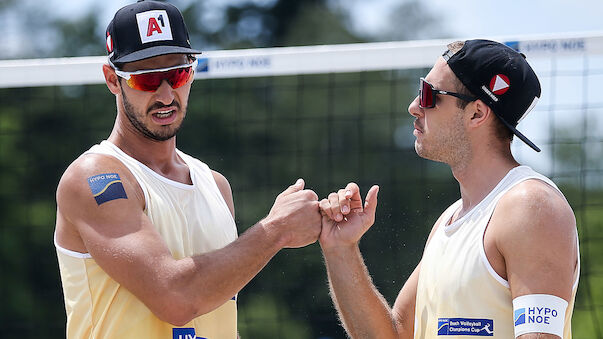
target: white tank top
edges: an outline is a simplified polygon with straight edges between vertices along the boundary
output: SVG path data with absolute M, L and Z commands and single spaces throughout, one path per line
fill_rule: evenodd
M 196 318 L 180 328 L 159 320 L 143 303 L 104 272 L 88 253 L 77 253 L 60 247 L 55 239 L 67 313 L 67 338 L 183 338 L 196 337 L 212 339 L 237 337 L 237 317 L 236 296 L 210 313 Z M 126 154 L 110 142 L 104 141 L 85 152 L 111 155 L 121 161 L 134 175 L 143 191 L 145 199 L 145 212 L 175 258 L 179 259 L 223 248 L 237 238 L 235 221 L 207 165 L 177 150 L 189 168 L 192 186 L 165 178 Z
M 539 179 L 559 191 L 555 184 L 549 179 L 526 166 L 520 166 L 511 170 L 481 202 L 465 215 L 447 226 L 454 213 L 462 205 L 462 200 L 455 202 L 443 213 L 440 224 L 426 247 L 422 258 L 417 289 L 415 316 L 415 338 L 454 338 L 458 335 L 487 336 L 497 338 L 514 338 L 514 331 L 512 297 L 508 282 L 497 274 L 490 264 L 485 253 L 483 238 L 488 223 L 500 198 L 514 186 L 528 179 Z M 575 280 L 565 319 L 564 339 L 571 338 L 571 317 L 578 283 L 579 260 L 574 273 Z

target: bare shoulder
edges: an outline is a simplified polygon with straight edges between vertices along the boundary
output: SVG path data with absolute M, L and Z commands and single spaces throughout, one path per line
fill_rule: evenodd
M 65 232 L 75 232 L 75 230 L 86 219 L 94 218 L 99 213 L 107 213 L 106 206 L 114 204 L 118 200 L 126 201 L 128 208 L 143 211 L 145 202 L 143 192 L 135 177 L 122 162 L 111 156 L 99 154 L 84 154 L 75 160 L 65 171 L 59 182 L 56 194 L 57 208 L 57 236 L 59 237 Z
M 530 179 L 515 186 L 500 199 L 491 218 L 484 242 L 491 238 L 501 256 L 506 278 L 509 283 L 513 297 L 537 293 L 556 295 L 569 301 L 573 283 L 576 279 L 575 274 L 578 257 L 576 223 L 572 209 L 559 191 L 542 181 Z
M 217 185 L 230 211 L 234 219 L 235 212 L 234 211 L 234 204 L 231 187 L 226 177 L 220 173 L 214 170 L 211 170 L 212 174 Z
M 507 192 L 500 200 L 496 208 L 493 218 L 495 222 L 499 219 L 503 219 L 511 232 L 517 231 L 522 233 L 515 233 L 516 236 L 524 236 L 532 233 L 537 236 L 552 232 L 562 234 L 574 233 L 576 225 L 574 214 L 569 204 L 561 193 L 555 188 L 540 180 L 531 179 L 523 182 L 517 185 Z
M 226 177 L 220 173 L 214 170 L 211 170 L 213 176 L 216 183 L 220 189 L 221 190 L 224 188 L 229 190 L 230 192 L 230 185 Z
M 111 156 L 100 154 L 84 154 L 75 160 L 65 171 L 59 182 L 57 190 L 57 203 L 60 207 L 63 205 L 78 205 L 83 202 L 82 199 L 87 200 L 92 200 L 95 193 L 91 191 L 91 182 L 98 181 L 107 181 L 113 178 L 120 181 L 126 190 L 134 193 L 133 198 L 137 198 L 144 205 L 144 197 L 142 191 L 137 181 L 133 175 L 122 162 Z
M 76 159 L 67 169 L 60 180 L 56 194 L 57 207 L 56 230 L 56 241 L 61 247 L 80 252 L 89 252 L 83 234 L 100 225 L 111 217 L 117 217 L 120 210 L 143 211 L 145 202 L 142 190 L 132 173 L 117 159 L 107 155 L 95 154 L 85 154 Z

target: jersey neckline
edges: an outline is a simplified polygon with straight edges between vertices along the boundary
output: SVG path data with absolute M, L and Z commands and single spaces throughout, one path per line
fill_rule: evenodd
M 189 169 L 189 175 L 192 181 L 192 185 L 187 184 L 176 181 L 168 178 L 156 172 L 141 162 L 127 154 L 117 146 L 111 142 L 107 140 L 103 140 L 101 144 L 109 147 L 118 153 L 122 156 L 126 157 L 137 163 L 139 167 L 161 181 L 165 183 L 182 189 L 189 190 L 194 190 L 196 187 L 196 180 L 191 169 L 191 165 L 181 151 L 176 149 L 178 156 L 184 161 L 186 165 Z
M 457 219 L 451 223 L 449 222 L 458 208 L 452 208 L 450 214 L 445 219 L 444 230 L 445 234 L 449 236 L 456 232 L 465 221 L 469 219 L 475 212 L 480 210 L 487 202 L 491 200 L 492 196 L 499 193 L 498 190 L 507 180 L 512 174 L 516 172 L 530 167 L 524 165 L 520 165 L 511 169 L 507 173 L 487 195 L 476 205 L 468 212 L 460 218 Z M 461 198 L 453 205 L 462 205 L 462 198 Z

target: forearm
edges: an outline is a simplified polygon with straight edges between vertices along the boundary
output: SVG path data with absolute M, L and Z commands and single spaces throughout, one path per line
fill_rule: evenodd
M 354 247 L 323 250 L 326 263 L 331 291 L 331 295 L 345 329 L 352 338 L 397 338 L 396 328 L 389 305 L 373 284 L 358 247 Z
M 270 228 L 260 222 L 251 228 L 232 243 L 221 249 L 172 262 L 172 267 L 166 268 L 166 271 L 170 270 L 174 273 L 169 275 L 170 294 L 177 294 L 176 298 L 182 302 L 187 307 L 180 307 L 182 313 L 178 318 L 190 319 L 209 312 L 220 306 L 237 294 L 267 263 L 282 247 L 283 242 L 279 235 L 270 231 Z

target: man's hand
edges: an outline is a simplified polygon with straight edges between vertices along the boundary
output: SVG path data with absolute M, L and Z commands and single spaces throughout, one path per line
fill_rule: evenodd
M 297 182 L 278 195 L 272 208 L 267 217 L 261 222 L 272 231 L 279 233 L 282 237 L 283 241 L 283 247 L 293 248 L 306 246 L 316 241 L 321 231 L 321 217 L 318 206 L 318 196 L 311 190 L 304 190 L 304 180 L 299 178 Z
M 363 206 L 358 185 L 354 183 L 349 183 L 344 189 L 340 189 L 337 193 L 330 193 L 327 199 L 320 200 L 320 208 L 322 216 L 322 229 L 319 240 L 323 251 L 333 247 L 352 245 L 356 244 L 362 236 L 374 223 L 377 203 L 377 197 L 379 188 L 376 184 L 371 188 L 367 194 L 364 205 Z
M 358 244 L 359 239 L 374 224 L 379 186 L 373 186 L 367 194 L 366 199 L 363 205 L 358 186 L 354 183 L 350 183 L 343 189 L 329 195 L 327 199 L 321 200 L 320 207 L 322 216 L 322 229 L 319 239 L 326 265 L 333 302 L 337 309 L 340 319 L 350 338 L 369 338 L 392 339 L 401 337 L 397 329 L 398 320 L 393 314 L 387 302 L 373 284 L 363 260 Z

